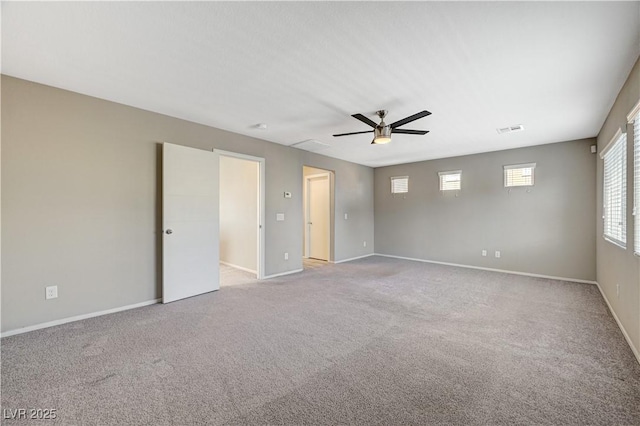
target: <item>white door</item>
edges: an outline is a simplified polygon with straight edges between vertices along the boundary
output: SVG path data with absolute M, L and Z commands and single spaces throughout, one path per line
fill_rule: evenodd
M 329 260 L 329 254 L 330 214 L 330 186 L 329 175 L 311 178 L 308 181 L 308 200 L 309 206 L 308 210 L 309 214 L 308 220 L 309 232 L 309 257 L 322 260 Z
M 219 289 L 219 176 L 218 153 L 164 143 L 163 148 L 163 304 Z

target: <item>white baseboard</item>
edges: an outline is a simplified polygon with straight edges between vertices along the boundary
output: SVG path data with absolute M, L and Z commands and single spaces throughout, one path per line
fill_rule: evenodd
M 499 269 L 460 264 L 445 262 L 422 259 L 399 256 L 377 253 L 374 255 L 385 257 L 394 258 L 413 261 L 459 267 L 473 269 L 505 273 L 526 276 L 549 279 L 581 283 L 596 285 L 596 281 L 587 280 L 563 277 L 551 276 L 546 275 Z
M 36 330 L 55 326 L 86 319 L 105 315 L 155 304 L 160 303 L 161 299 L 155 299 L 147 301 L 101 311 L 85 314 L 75 316 L 47 322 L 4 332 L 0 336 L 2 338 L 19 334 L 25 333 Z
M 267 279 L 274 278 L 278 277 L 292 274 L 301 272 L 304 270 L 302 269 L 298 269 L 290 271 L 289 271 L 273 274 L 265 276 L 263 279 Z
M 640 364 L 640 351 L 635 347 L 626 330 L 620 321 L 618 317 L 612 307 L 607 297 L 599 284 L 600 283 L 596 283 L 599 290 L 608 307 L 608 308 L 620 329 L 625 339 L 629 345 L 639 364 Z
M 224 265 L 232 267 L 236 269 L 237 269 L 257 275 L 257 271 L 227 262 L 221 260 L 218 262 Z
M 376 255 L 373 253 L 369 253 L 371 254 L 368 254 L 351 258 L 334 261 L 331 263 L 338 264 L 343 263 L 360 259 Z

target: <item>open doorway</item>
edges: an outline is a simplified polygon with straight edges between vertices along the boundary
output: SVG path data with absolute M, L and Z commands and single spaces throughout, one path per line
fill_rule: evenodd
M 307 166 L 303 166 L 303 203 L 304 221 L 303 262 L 305 269 L 319 267 L 324 265 L 333 260 L 334 204 L 334 175 L 332 171 Z
M 220 178 L 220 233 L 220 286 L 227 286 L 241 284 L 264 278 L 264 237 L 263 233 L 264 213 L 264 159 L 225 151 L 214 150 L 219 154 Z

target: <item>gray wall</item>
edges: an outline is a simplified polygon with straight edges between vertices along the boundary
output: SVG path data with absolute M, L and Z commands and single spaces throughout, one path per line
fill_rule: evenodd
M 6 76 L 2 76 L 2 324 L 3 331 L 161 298 L 160 229 L 161 141 L 209 150 L 216 148 L 266 158 L 266 275 L 302 269 L 302 166 L 307 165 L 335 171 L 335 207 L 338 218 L 348 211 L 350 220 L 335 222 L 335 259 L 339 260 L 373 253 L 373 169 L 158 114 Z M 49 285 L 59 285 L 59 299 L 45 301 L 43 289 Z M 285 213 L 285 222 L 275 222 L 277 212 Z M 294 193 L 290 200 L 283 197 L 284 190 Z M 283 257 L 285 252 L 290 253 L 288 262 Z M 364 240 L 372 242 L 365 249 Z
M 595 280 L 595 191 L 596 155 L 590 153 L 590 147 L 596 140 L 582 140 L 385 167 L 375 169 L 375 225 L 376 253 L 584 280 Z M 537 162 L 535 173 L 535 187 L 503 188 L 503 165 Z M 458 193 L 440 193 L 439 188 L 438 171 L 462 170 L 462 190 Z M 409 175 L 409 193 L 391 195 L 390 190 L 390 177 Z M 480 256 L 483 249 L 488 250 L 488 257 Z M 501 251 L 501 258 L 493 257 L 496 250 Z
M 631 340 L 636 352 L 640 354 L 640 259 L 633 254 L 633 247 L 634 223 L 632 214 L 633 198 L 633 129 L 630 125 L 627 132 L 628 152 L 627 150 L 627 249 L 623 249 L 604 240 L 603 233 L 602 208 L 603 160 L 598 157 L 597 170 L 597 281 L 615 313 Z M 599 133 L 597 140 L 599 151 L 609 142 L 619 128 L 627 125 L 627 115 L 640 99 L 640 59 L 635 65 L 617 98 L 604 124 Z M 616 292 L 616 284 L 620 284 L 619 297 Z
M 228 264 L 257 272 L 257 254 L 259 213 L 258 212 L 259 181 L 258 176 L 259 166 L 257 162 L 221 155 L 219 160 L 220 170 L 220 222 L 220 260 Z

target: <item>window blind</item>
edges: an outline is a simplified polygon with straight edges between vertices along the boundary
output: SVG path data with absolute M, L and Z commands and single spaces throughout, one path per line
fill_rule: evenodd
M 626 134 L 622 132 L 618 138 L 603 156 L 604 162 L 603 205 L 604 236 L 611 241 L 623 247 L 626 247 Z
M 446 172 L 439 172 L 439 186 L 441 191 L 457 190 L 461 190 L 461 171 L 448 171 Z
M 400 193 L 407 193 L 408 191 L 408 176 L 401 176 L 397 177 L 391 177 L 391 191 L 393 194 Z
M 530 163 L 528 164 L 508 165 L 504 167 L 504 187 L 530 186 L 534 186 L 534 172 L 536 164 L 534 163 Z
M 634 252 L 640 256 L 640 111 L 635 116 L 633 120 L 634 160 L 634 207 L 633 211 L 634 217 Z

